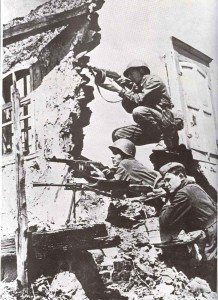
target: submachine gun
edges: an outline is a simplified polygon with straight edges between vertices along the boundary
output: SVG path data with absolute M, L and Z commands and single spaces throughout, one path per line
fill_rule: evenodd
M 116 82 L 122 87 L 124 88 L 128 88 L 130 90 L 134 90 L 134 92 L 139 92 L 141 91 L 141 87 L 140 87 L 129 79 L 125 77 L 118 74 L 117 72 L 109 70 L 103 69 L 102 69 L 88 65 L 87 66 L 89 70 L 93 75 L 95 77 L 95 81 L 96 85 L 100 85 L 104 83 L 107 77 L 112 79 Z
M 86 52 L 79 53 L 76 57 L 77 62 L 73 63 L 82 68 L 87 68 L 94 77 L 95 79 L 95 84 L 98 86 L 104 83 L 107 77 L 112 79 L 116 82 L 122 87 L 124 88 L 128 88 L 129 90 L 133 90 L 133 88 L 135 92 L 141 92 L 141 87 L 139 86 L 128 78 L 124 77 L 117 73 L 117 72 L 105 69 L 98 68 L 89 64 L 89 57 L 85 55 L 88 52 L 84 51 Z
M 97 168 L 102 171 L 102 172 L 107 174 L 106 178 L 108 179 L 112 179 L 113 177 L 113 169 L 110 170 L 109 168 L 105 166 L 100 162 L 84 159 L 72 159 L 58 158 L 54 156 L 50 158 L 45 159 L 48 160 L 46 161 L 60 163 L 64 163 L 68 165 L 73 177 L 78 178 L 83 178 L 90 182 L 96 182 L 96 181 L 92 176 L 91 171 L 93 171 L 93 166 Z

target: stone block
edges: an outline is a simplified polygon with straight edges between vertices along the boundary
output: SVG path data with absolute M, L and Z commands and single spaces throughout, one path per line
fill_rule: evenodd
M 115 282 L 125 281 L 129 281 L 131 273 L 132 267 L 132 265 L 130 261 L 122 260 L 115 260 L 114 263 L 114 270 L 112 274 L 112 280 Z
M 99 272 L 100 276 L 104 283 L 106 285 L 111 283 L 111 272 L 106 270 L 107 271 L 101 271 Z
M 123 270 L 119 272 L 115 271 L 112 274 L 112 281 L 115 282 L 119 282 L 123 281 L 128 282 L 130 278 L 131 272 L 132 271 L 127 270 Z

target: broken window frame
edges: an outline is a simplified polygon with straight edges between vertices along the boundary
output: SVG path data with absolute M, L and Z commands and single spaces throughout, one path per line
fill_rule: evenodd
M 32 91 L 31 78 L 31 73 L 29 69 L 21 69 L 15 72 L 18 85 L 19 87 L 19 80 L 23 90 L 18 88 L 20 95 L 21 93 L 20 104 L 20 121 L 22 137 L 23 151 L 23 155 L 27 156 L 36 152 L 35 143 L 35 137 L 33 124 L 34 106 L 34 101 L 31 101 L 27 94 Z M 13 125 L 12 104 L 11 100 L 12 96 L 12 72 L 3 79 L 3 99 L 5 103 L 2 106 L 2 158 L 13 157 Z M 29 77 L 27 81 L 27 76 Z

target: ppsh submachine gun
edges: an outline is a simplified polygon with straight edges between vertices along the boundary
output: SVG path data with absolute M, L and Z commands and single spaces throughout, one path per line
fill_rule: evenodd
M 107 77 L 112 79 L 123 88 L 126 88 L 137 93 L 142 91 L 142 86 L 138 85 L 132 81 L 128 78 L 118 73 L 117 72 L 102 68 L 98 68 L 89 64 L 89 58 L 90 57 L 86 56 L 87 51 L 80 53 L 76 56 L 76 60 L 74 62 L 75 65 L 80 67 L 83 68 L 87 68 L 94 77 L 95 79 L 95 83 L 98 89 L 100 88 L 98 87 L 105 83 Z
M 125 77 L 118 74 L 117 72 L 109 70 L 98 68 L 93 66 L 87 65 L 87 67 L 91 73 L 92 73 L 95 78 L 95 82 L 97 86 L 98 85 L 104 84 L 107 77 L 112 79 L 122 87 L 124 88 L 128 88 L 130 90 L 134 90 L 134 92 L 139 92 L 141 91 L 141 87 L 129 79 Z
M 108 169 L 110 168 L 104 165 L 100 162 L 84 159 L 72 159 L 58 158 L 54 156 L 53 157 L 47 158 L 45 159 L 50 162 L 63 163 L 67 164 L 69 166 L 69 170 L 74 178 L 83 178 L 90 182 L 94 182 L 96 181 L 92 176 L 93 166 L 97 168 L 103 172 L 106 176 L 107 179 L 112 179 L 114 174 L 113 169 Z

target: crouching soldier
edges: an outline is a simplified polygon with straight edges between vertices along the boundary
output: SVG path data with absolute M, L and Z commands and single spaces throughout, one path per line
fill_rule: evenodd
M 203 230 L 206 235 L 205 243 L 203 249 L 203 256 L 200 273 L 201 276 L 208 280 L 212 288 L 215 288 L 216 276 L 217 250 L 217 235 L 216 204 L 200 186 L 195 183 L 190 182 L 187 178 L 184 166 L 178 163 L 169 163 L 160 168 L 160 172 L 163 176 L 166 190 L 169 196 L 169 205 L 165 205 L 162 209 L 159 217 L 160 231 L 167 233 L 173 232 L 178 234 L 182 230 L 188 232 L 198 230 Z
M 132 141 L 136 145 L 142 145 L 159 142 L 153 150 L 166 150 L 173 151 L 178 145 L 178 137 L 177 130 L 182 129 L 182 119 L 175 119 L 171 109 L 174 108 L 166 87 L 162 80 L 157 76 L 150 73 L 150 69 L 144 61 L 136 60 L 130 62 L 124 72 L 124 76 L 128 78 L 135 83 L 135 88 L 133 87 L 131 91 L 126 88 L 122 88 L 114 81 L 110 79 L 110 84 L 103 84 L 102 87 L 118 93 L 121 98 L 122 96 L 122 106 L 127 112 L 132 114 L 133 119 L 136 123 L 136 124 L 123 127 L 115 130 L 112 135 L 113 142 L 121 138 L 126 138 Z
M 112 152 L 113 175 L 113 179 L 124 181 L 128 181 L 131 184 L 142 184 L 149 185 L 153 186 L 155 180 L 157 176 L 157 173 L 146 167 L 135 159 L 136 149 L 134 143 L 127 139 L 122 138 L 116 141 L 109 147 Z M 91 172 L 93 175 L 97 175 L 100 178 L 107 178 L 107 174 L 104 173 L 106 172 L 102 172 L 94 166 L 92 167 L 96 170 Z

